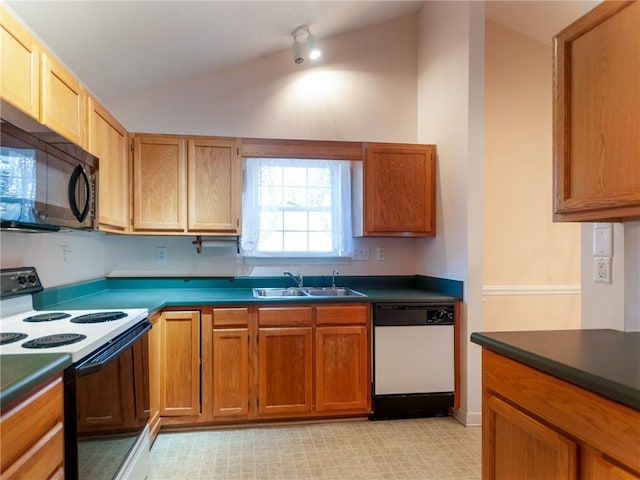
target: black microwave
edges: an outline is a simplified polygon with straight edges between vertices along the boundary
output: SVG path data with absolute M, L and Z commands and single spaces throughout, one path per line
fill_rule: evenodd
M 22 124 L 29 125 L 29 132 L 2 117 L 0 121 L 0 203 L 1 229 L 23 231 L 57 231 L 61 229 L 97 229 L 97 195 L 98 159 L 81 148 L 36 122 Z

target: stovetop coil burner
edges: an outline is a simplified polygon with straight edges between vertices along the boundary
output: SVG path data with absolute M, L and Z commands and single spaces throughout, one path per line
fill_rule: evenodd
M 4 345 L 16 342 L 25 339 L 28 335 L 24 333 L 16 332 L 2 332 L 0 335 L 0 345 Z
M 46 313 L 37 314 L 26 318 L 22 321 L 29 322 L 45 322 L 59 320 L 67 318 L 71 316 L 70 314 L 62 312 L 44 312 Z
M 113 321 L 127 317 L 126 313 L 119 311 L 113 311 L 109 312 L 100 312 L 81 315 L 70 320 L 73 323 L 100 323 Z
M 60 334 L 56 334 L 40 337 L 21 344 L 23 348 L 39 349 L 44 348 L 50 348 L 73 344 L 86 339 L 85 335 L 73 333 L 64 333 Z

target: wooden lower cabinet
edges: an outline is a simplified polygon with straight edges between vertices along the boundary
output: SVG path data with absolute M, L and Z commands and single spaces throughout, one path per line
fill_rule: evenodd
M 367 305 L 358 305 L 348 306 L 333 305 L 316 307 L 315 352 L 315 396 L 316 412 L 334 412 L 345 411 L 370 413 L 370 382 L 368 327 L 369 309 Z
M 312 389 L 313 328 L 309 327 L 301 327 L 259 328 L 258 337 L 259 362 L 258 396 L 258 416 L 271 415 L 288 416 L 310 415 L 313 406 Z
M 164 311 L 160 319 L 160 393 L 159 410 L 160 416 L 193 416 L 201 412 L 200 403 L 200 311 Z
M 195 311 L 167 310 L 152 318 L 149 346 L 151 397 L 151 432 L 154 437 L 160 427 L 224 423 L 365 415 L 370 413 L 370 312 L 368 304 L 332 305 L 303 305 L 260 306 L 200 307 Z
M 493 455 L 485 467 L 482 478 L 513 479 L 546 479 L 569 480 L 577 478 L 577 444 L 517 409 L 495 397 L 488 397 L 483 414 L 483 421 L 486 430 L 493 433 L 487 440 Z
M 63 386 L 61 377 L 57 377 L 24 400 L 3 412 L 0 421 L 0 475 L 2 479 L 64 478 L 64 442 L 63 419 Z
M 640 479 L 640 412 L 547 374 L 490 351 L 483 349 L 483 430 L 482 447 L 483 479 L 552 479 L 621 480 Z
M 213 419 L 243 419 L 248 417 L 250 411 L 252 390 L 251 385 L 250 326 L 251 315 L 248 308 L 244 307 L 236 308 L 213 308 L 212 372 L 213 398 Z

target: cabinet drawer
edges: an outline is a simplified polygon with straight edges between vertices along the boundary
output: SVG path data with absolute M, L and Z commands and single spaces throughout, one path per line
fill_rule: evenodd
M 15 462 L 59 424 L 62 432 L 63 410 L 63 388 L 61 379 L 58 378 L 34 394 L 29 398 L 3 414 L 0 424 L 2 436 L 0 443 L 1 469 L 4 473 L 8 466 Z M 64 451 L 61 446 L 60 452 Z
M 286 308 L 258 308 L 258 322 L 260 327 L 267 326 L 312 326 L 312 307 L 288 307 Z
M 213 308 L 213 327 L 249 326 L 249 308 Z
M 325 324 L 366 324 L 368 319 L 368 312 L 369 310 L 367 305 L 351 305 L 347 306 L 343 305 L 336 305 L 332 306 L 316 306 L 316 324 L 320 325 Z
M 58 423 L 49 431 L 35 444 L 29 449 L 14 463 L 5 471 L 2 472 L 2 479 L 55 478 L 62 478 L 61 474 L 64 464 L 64 432 L 62 423 Z

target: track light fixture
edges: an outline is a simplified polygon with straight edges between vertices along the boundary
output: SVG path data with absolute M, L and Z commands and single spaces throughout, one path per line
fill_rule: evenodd
M 307 56 L 312 60 L 318 59 L 322 54 L 321 50 L 318 47 L 315 38 L 311 33 L 307 25 L 301 25 L 292 31 L 292 37 L 294 41 L 293 46 L 293 59 L 296 64 L 302 64 L 305 60 L 305 50 L 301 41 L 305 42 Z

